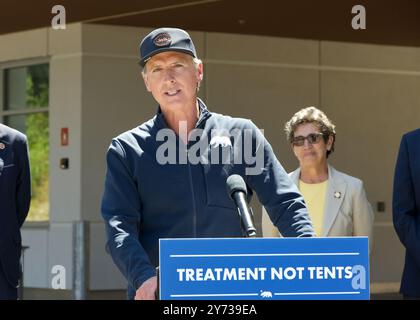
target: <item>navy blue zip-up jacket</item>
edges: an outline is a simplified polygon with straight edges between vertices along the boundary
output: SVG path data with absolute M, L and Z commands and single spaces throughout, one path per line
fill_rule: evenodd
M 230 237 L 241 237 L 242 233 L 239 215 L 226 190 L 226 178 L 232 174 L 238 174 L 243 177 L 252 195 L 252 189 L 256 192 L 260 201 L 265 207 L 273 222 L 285 237 L 315 236 L 303 198 L 275 156 L 271 147 L 258 128 L 249 120 L 231 117 L 209 112 L 203 102 L 199 99 L 200 115 L 196 125 L 196 133 L 186 147 L 167 126 L 160 109 L 155 117 L 136 128 L 126 132 L 113 139 L 107 153 L 107 170 L 102 205 L 102 215 L 106 222 L 106 228 L 108 237 L 107 248 L 116 264 L 127 280 L 129 287 L 129 298 L 133 298 L 135 292 L 145 280 L 156 275 L 155 270 L 159 260 L 158 254 L 159 238 Z M 172 132 L 175 138 L 171 141 L 168 134 Z

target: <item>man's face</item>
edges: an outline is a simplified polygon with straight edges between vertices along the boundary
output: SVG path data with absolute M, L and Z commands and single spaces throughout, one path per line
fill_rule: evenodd
M 155 55 L 147 62 L 144 77 L 145 84 L 147 89 L 153 96 L 163 109 L 168 108 L 185 107 L 193 103 L 195 106 L 196 100 L 198 83 L 202 80 L 203 72 L 203 66 L 200 62 L 199 66 L 195 66 L 191 55 L 173 51 L 160 53 Z

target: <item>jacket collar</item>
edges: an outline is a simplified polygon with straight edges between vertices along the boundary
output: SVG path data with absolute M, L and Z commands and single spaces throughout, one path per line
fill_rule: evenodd
M 203 101 L 199 98 L 197 98 L 199 109 L 200 114 L 195 127 L 197 128 L 200 126 L 212 115 Z M 161 127 L 168 127 L 161 109 L 160 105 L 159 104 L 156 114 L 155 119 L 156 117 L 156 123 Z
M 329 165 L 328 168 L 329 172 L 329 176 L 327 190 L 326 195 L 325 210 L 323 226 L 322 235 L 327 236 L 338 214 L 344 199 L 347 185 L 344 179 L 341 178 L 337 171 L 333 167 Z
M 328 182 L 325 201 L 325 211 L 322 232 L 322 236 L 327 236 L 337 216 L 345 195 L 346 189 L 346 182 L 341 178 L 336 169 L 332 166 L 328 164 Z M 300 168 L 297 168 L 296 170 L 290 173 L 290 177 L 297 187 L 299 184 L 300 172 Z

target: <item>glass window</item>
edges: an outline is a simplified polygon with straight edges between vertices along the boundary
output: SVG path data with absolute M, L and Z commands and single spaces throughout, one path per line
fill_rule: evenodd
M 49 71 L 48 64 L 40 64 L 42 65 L 37 65 L 7 69 L 5 71 L 5 110 L 20 110 L 30 108 L 32 109 L 42 107 L 48 107 L 49 79 Z
M 2 113 L 3 121 L 5 124 L 26 134 L 28 139 L 30 158 L 32 186 L 32 195 L 31 206 L 27 221 L 42 221 L 49 220 L 49 120 L 48 115 L 49 93 L 49 64 L 40 64 L 28 66 L 6 69 L 4 71 L 4 93 Z

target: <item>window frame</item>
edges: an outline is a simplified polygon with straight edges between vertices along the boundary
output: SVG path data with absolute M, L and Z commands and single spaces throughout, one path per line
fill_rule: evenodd
M 49 71 L 48 75 L 49 79 L 49 91 L 50 87 L 51 74 L 50 69 L 51 63 L 50 58 L 47 57 L 43 58 L 38 58 L 24 59 L 17 61 L 4 62 L 0 62 L 0 122 L 4 124 L 4 118 L 8 116 L 23 115 L 27 115 L 37 113 L 48 113 L 48 120 L 50 124 L 50 98 L 47 107 L 39 107 L 30 109 L 26 106 L 21 106 L 25 108 L 14 110 L 5 110 L 6 105 L 5 88 L 6 84 L 5 79 L 5 70 L 7 69 L 33 66 L 31 65 L 48 64 L 49 66 Z M 51 215 L 51 206 L 49 202 L 48 220 L 40 221 L 25 221 L 24 225 L 31 226 L 42 227 L 50 225 Z M 51 148 L 48 154 L 49 159 L 51 155 Z M 48 139 L 50 142 L 50 135 Z M 50 190 L 47 191 L 50 193 Z M 49 169 L 50 171 L 51 165 Z
M 10 62 L 6 62 L 0 63 L 0 116 L 0 121 L 3 123 L 5 116 L 9 116 L 27 114 L 43 112 L 49 112 L 50 106 L 50 101 L 47 107 L 43 107 L 27 109 L 25 105 L 23 109 L 13 110 L 5 110 L 5 88 L 6 84 L 4 78 L 6 69 L 16 68 L 23 67 L 28 67 L 33 65 L 46 64 L 50 64 L 50 59 L 46 58 L 38 58 L 34 59 L 28 59 Z M 49 82 L 51 78 L 49 71 Z

